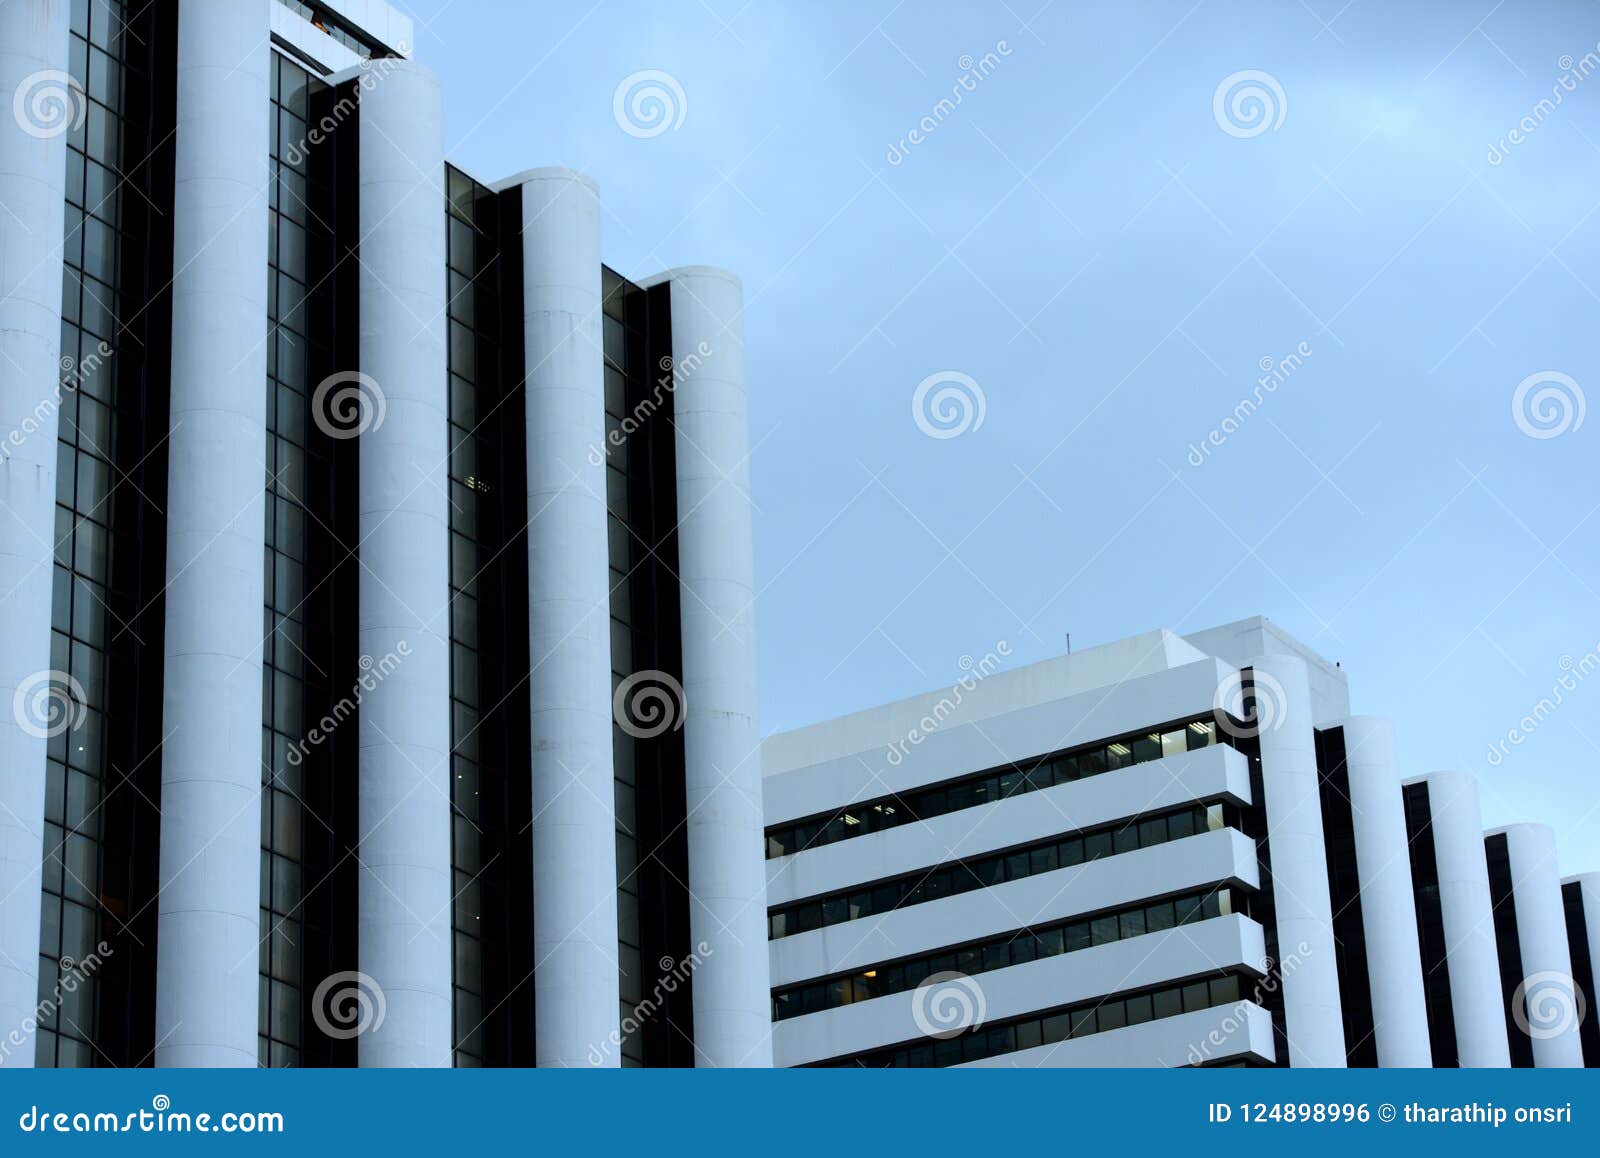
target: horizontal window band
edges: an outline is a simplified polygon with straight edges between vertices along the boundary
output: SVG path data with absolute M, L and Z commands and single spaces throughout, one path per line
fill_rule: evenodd
M 1147 730 L 974 773 L 902 793 L 884 796 L 766 830 L 766 859 L 774 859 L 875 832 L 1079 780 L 1224 742 L 1210 714 L 1153 731 Z
M 1182 982 L 1118 994 L 993 1025 L 980 1024 L 957 1036 L 933 1038 L 818 1063 L 807 1068 L 835 1068 L 853 1066 L 868 1068 L 926 1068 L 947 1067 L 1079 1038 L 1208 1009 L 1252 1003 L 1245 993 L 1255 978 L 1236 971 L 1226 971 Z
M 1236 805 L 1206 802 L 1068 832 L 992 854 L 950 862 L 773 908 L 769 912 L 769 939 L 774 940 L 1008 882 L 1182 839 L 1196 834 L 1228 828 L 1242 830 L 1242 820 Z
M 1224 882 L 1210 888 L 1027 928 L 970 944 L 773 990 L 773 1021 L 781 1021 L 915 989 L 930 977 L 942 973 L 978 974 L 1233 914 L 1248 915 L 1247 895 L 1235 882 Z

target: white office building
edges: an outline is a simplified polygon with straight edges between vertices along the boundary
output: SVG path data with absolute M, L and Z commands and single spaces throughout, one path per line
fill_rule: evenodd
M 706 266 L 623 275 L 603 266 L 601 190 L 564 168 L 472 176 L 446 163 L 442 86 L 411 54 L 412 20 L 375 0 L 8 0 L 0 20 L 0 447 L 0 1065 L 763 1065 L 769 1062 L 741 283 Z
M 1550 830 L 1529 824 L 1484 834 L 1471 778 L 1448 773 L 1403 779 L 1390 720 L 1350 716 L 1346 674 L 1260 617 L 1184 637 L 1162 630 L 1011 670 L 992 652 L 948 688 L 771 737 L 763 750 L 775 1064 L 786 1066 L 1577 1066 L 1598 1064 L 1595 1018 L 1582 1007 L 1595 991 L 1597 877 L 1558 881 Z

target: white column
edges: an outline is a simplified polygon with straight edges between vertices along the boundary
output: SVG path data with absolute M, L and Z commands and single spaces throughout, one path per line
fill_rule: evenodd
M 1392 719 L 1360 715 L 1346 720 L 1343 726 L 1367 962 L 1379 1065 L 1386 1067 L 1431 1067 L 1432 1059 L 1402 790 L 1396 766 L 1395 730 Z
M 772 1064 L 768 951 L 765 915 L 765 874 L 755 651 L 753 556 L 742 285 L 724 270 L 691 266 L 669 272 L 675 388 L 674 409 L 684 701 L 691 939 L 709 948 L 692 981 L 697 1055 L 702 1065 L 766 1067 Z
M 553 168 L 523 173 L 506 184 L 521 186 L 522 205 L 530 635 L 535 970 L 537 1065 L 562 1067 L 621 1064 L 610 1038 L 620 1024 L 608 546 L 605 467 L 589 461 L 591 449 L 604 445 L 604 407 L 599 200 L 593 181 L 569 170 Z
M 1595 1003 L 1600 1000 L 1600 872 L 1590 872 L 1565 878 L 1562 886 L 1574 885 L 1578 887 L 1585 927 L 1590 966 L 1589 975 L 1575 977 L 1575 981 L 1583 995 L 1587 1018 L 1600 1017 L 1600 1010 Z
M 52 548 L 55 510 L 66 134 L 83 98 L 67 89 L 69 0 L 13 0 L 0 6 L 0 94 L 23 101 L 22 116 L 0 115 L 0 314 L 0 658 L 0 1020 L 1 1034 L 18 1033 L 23 1042 L 0 1046 L 0 1068 L 33 1066 L 40 925 L 41 869 L 47 735 L 71 721 L 70 685 L 51 679 Z
M 1476 781 L 1459 772 L 1437 772 L 1420 778 L 1427 785 L 1458 1058 L 1462 1068 L 1504 1068 L 1510 1066 L 1503 999 Z
M 1313 713 L 1306 663 L 1299 656 L 1273 655 L 1252 659 L 1261 732 L 1259 736 L 1279 958 L 1284 974 L 1285 1029 L 1292 1067 L 1344 1067 L 1346 1056 L 1314 736 Z
M 1506 838 L 1521 965 L 1524 1006 L 1517 1025 L 1525 1018 L 1536 1067 L 1584 1067 L 1573 990 L 1572 968 L 1557 861 L 1554 829 L 1542 824 L 1521 823 L 1499 830 Z
M 158 1066 L 252 1066 L 256 1065 L 260 820 L 267 290 L 269 54 L 267 0 L 184 3 L 179 11 L 175 180 L 167 567 L 156 1037 Z
M 393 654 L 400 661 L 364 695 L 359 716 L 359 964 L 386 997 L 386 1018 L 358 1040 L 361 1066 L 450 1066 L 452 1062 L 452 889 L 450 793 L 449 576 L 446 251 L 442 96 L 438 78 L 412 61 L 385 61 L 382 75 L 370 74 L 361 82 L 359 144 L 360 277 L 360 380 L 347 386 L 370 395 L 360 435 L 359 649 L 376 663 Z

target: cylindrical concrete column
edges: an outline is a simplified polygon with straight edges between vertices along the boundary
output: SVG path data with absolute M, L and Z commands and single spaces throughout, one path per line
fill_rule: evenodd
M 363 695 L 359 719 L 359 963 L 386 998 L 386 1018 L 358 1040 L 362 1066 L 449 1066 L 453 1061 L 451 884 L 448 445 L 446 333 L 446 226 L 442 94 L 437 76 L 411 61 L 386 61 L 384 75 L 362 85 L 359 136 L 361 248 L 359 353 L 362 378 L 341 385 L 366 396 L 360 439 L 359 649 L 376 664 L 392 654 L 399 661 Z M 333 405 L 339 386 L 324 394 L 323 405 Z
M 703 266 L 668 272 L 675 387 L 674 409 L 684 701 L 691 937 L 702 958 L 692 981 L 697 1054 L 704 1065 L 765 1067 L 772 1065 L 768 950 L 765 925 L 765 875 L 755 651 L 753 556 L 742 285 L 732 274 Z
M 1458 1058 L 1462 1068 L 1504 1068 L 1510 1065 L 1502 992 L 1477 786 L 1472 776 L 1456 772 L 1438 772 L 1420 778 L 1427 788 Z
M 1360 715 L 1346 720 L 1343 728 L 1376 1048 L 1380 1066 L 1429 1068 L 1432 1064 L 1430 1041 L 1402 791 L 1396 765 L 1395 729 L 1392 719 Z
M 535 974 L 537 1064 L 547 1066 L 619 1065 L 609 1039 L 620 1025 L 615 801 L 605 466 L 590 461 L 590 450 L 604 445 L 604 389 L 601 320 L 600 212 L 597 187 L 588 178 L 565 169 L 540 169 L 511 179 L 522 195 L 526 427 L 530 628 Z
M 1535 1066 L 1542 1068 L 1583 1068 L 1583 1059 L 1563 901 L 1558 871 L 1554 830 L 1545 824 L 1521 823 L 1499 830 L 1506 840 L 1521 967 L 1520 997 L 1522 1008 L 1512 1010 L 1515 1026 L 1530 1037 Z
M 0 7 L 0 93 L 17 97 L 16 116 L 0 115 L 0 241 L 0 1026 L 24 1039 L 0 1050 L 0 1068 L 33 1066 L 39 955 L 42 845 L 48 736 L 71 723 L 76 707 L 64 677 L 52 674 L 50 638 L 59 396 L 66 134 L 84 98 L 67 83 L 69 0 L 15 0 Z
M 1315 745 L 1312 703 L 1306 661 L 1296 656 L 1270 655 L 1253 660 L 1259 738 L 1272 883 L 1290 1064 L 1296 1067 L 1344 1067 L 1346 1056 Z
M 222 0 L 181 5 L 178 23 L 177 100 L 167 558 L 156 1040 L 157 1066 L 255 1066 L 257 1059 L 265 440 L 269 111 L 269 0 Z

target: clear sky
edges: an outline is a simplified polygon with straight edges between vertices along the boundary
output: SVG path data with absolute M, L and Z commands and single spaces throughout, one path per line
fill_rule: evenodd
M 643 0 L 399 0 L 418 21 L 416 55 L 443 74 L 451 159 L 485 181 L 544 163 L 585 169 L 603 188 L 607 263 L 634 277 L 679 264 L 725 265 L 746 282 L 763 731 L 781 730 L 955 681 L 962 656 L 980 657 L 1004 640 L 1020 664 L 1163 625 L 1182 632 L 1263 613 L 1345 667 L 1355 711 L 1394 715 L 1406 774 L 1456 766 L 1481 777 L 1486 825 L 1536 819 L 1556 825 L 1565 873 L 1600 868 L 1600 675 L 1576 675 L 1600 659 L 1600 415 L 1578 424 L 1583 391 L 1600 392 L 1600 3 L 1388 0 L 1152 3 Z M 946 370 L 967 375 L 983 399 L 983 421 L 954 437 L 929 437 L 912 412 L 919 383 Z M 615 113 L 618 84 L 644 69 L 668 73 L 672 127 Z M 1556 688 L 1571 664 L 1561 703 L 1494 764 L 1489 750 Z M 1263 373 L 1303 348 L 1298 364 L 1236 425 L 1231 418 Z

